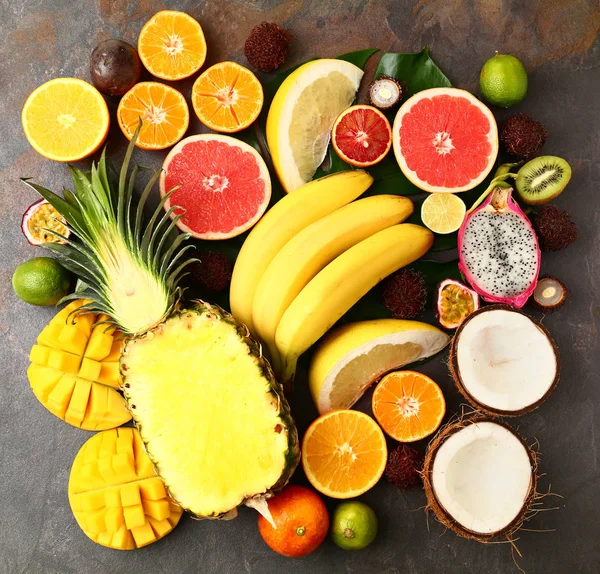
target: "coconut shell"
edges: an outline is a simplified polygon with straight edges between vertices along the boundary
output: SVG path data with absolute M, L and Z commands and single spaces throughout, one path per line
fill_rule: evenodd
M 547 329 L 537 320 L 518 309 L 504 304 L 486 305 L 474 312 L 466 318 L 457 330 L 451 342 L 448 362 L 450 373 L 459 391 L 472 407 L 490 416 L 497 417 L 517 417 L 531 412 L 535 410 L 547 400 L 557 386 L 560 376 L 560 358 L 557 345 Z M 480 402 L 471 395 L 463 383 L 459 372 L 457 356 L 457 344 L 463 330 L 468 323 L 479 314 L 494 310 L 504 310 L 522 314 L 532 321 L 544 334 L 549 340 L 554 350 L 557 365 L 555 379 L 544 395 L 536 402 L 522 409 L 514 411 L 508 411 L 491 407 Z
M 426 512 L 432 511 L 439 522 L 459 536 L 482 543 L 499 542 L 514 542 L 516 533 L 521 529 L 524 523 L 535 515 L 536 511 L 532 505 L 545 495 L 540 495 L 537 491 L 537 483 L 538 453 L 518 434 L 508 425 L 495 419 L 491 419 L 479 413 L 475 412 L 457 417 L 440 429 L 429 445 L 426 454 L 422 475 L 427 501 Z M 432 484 L 432 472 L 436 454 L 443 443 L 456 432 L 472 424 L 482 422 L 492 422 L 507 429 L 520 440 L 528 453 L 531 465 L 531 478 L 530 489 L 524 503 L 521 511 L 510 524 L 498 532 L 486 534 L 471 531 L 460 524 L 447 512 L 438 500 Z

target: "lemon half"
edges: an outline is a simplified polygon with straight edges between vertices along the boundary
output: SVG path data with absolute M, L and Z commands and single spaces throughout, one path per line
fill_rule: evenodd
M 268 113 L 266 135 L 274 166 L 279 179 L 286 192 L 290 192 L 311 180 L 314 174 L 325 158 L 329 142 L 332 125 L 339 114 L 353 103 L 364 72 L 353 64 L 342 60 L 330 59 L 321 59 L 304 64 L 287 77 L 276 93 Z

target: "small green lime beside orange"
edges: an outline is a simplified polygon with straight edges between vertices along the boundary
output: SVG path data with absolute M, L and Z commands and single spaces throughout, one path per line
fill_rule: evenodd
M 347 501 L 338 505 L 333 514 L 331 522 L 331 535 L 332 539 L 336 545 L 345 550 L 360 550 L 365 548 L 373 542 L 376 537 L 378 530 L 378 521 L 375 512 L 365 503 L 358 501 Z
M 50 306 L 55 305 L 65 296 L 69 293 L 71 282 L 71 274 L 56 259 L 45 257 L 36 257 L 19 265 L 14 272 L 12 279 L 13 288 L 17 296 L 26 303 L 38 306 Z
M 497 53 L 485 63 L 480 74 L 480 87 L 482 95 L 486 101 L 496 106 L 507 108 L 519 103 L 524 99 L 527 93 L 528 83 L 527 71 L 521 61 L 512 55 Z
M 312 552 L 321 545 L 327 535 L 329 527 L 329 516 L 325 505 L 319 496 L 313 491 L 305 487 L 294 485 L 288 485 L 279 494 L 268 500 L 268 508 L 275 526 L 275 528 L 262 514 L 258 519 L 259 532 L 267 545 L 274 551 L 286 557 L 302 557 Z

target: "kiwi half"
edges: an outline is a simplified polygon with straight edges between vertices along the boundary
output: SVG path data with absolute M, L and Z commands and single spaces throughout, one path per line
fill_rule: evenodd
M 516 186 L 518 194 L 525 203 L 532 205 L 546 204 L 561 193 L 571 178 L 571 168 L 567 161 L 561 158 L 553 156 L 539 156 L 526 163 L 519 171 L 516 180 Z

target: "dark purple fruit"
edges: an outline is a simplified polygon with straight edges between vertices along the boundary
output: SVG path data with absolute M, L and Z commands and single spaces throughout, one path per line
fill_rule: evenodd
M 90 63 L 90 72 L 93 84 L 102 93 L 112 96 L 122 96 L 138 82 L 142 71 L 142 65 L 136 49 L 129 43 L 121 40 L 109 39 L 98 44 L 92 53 Z

